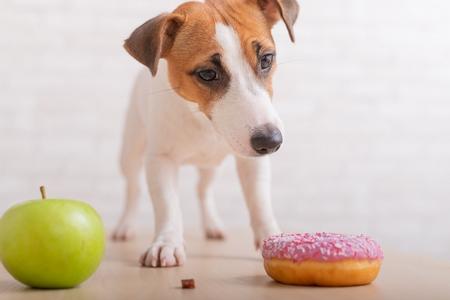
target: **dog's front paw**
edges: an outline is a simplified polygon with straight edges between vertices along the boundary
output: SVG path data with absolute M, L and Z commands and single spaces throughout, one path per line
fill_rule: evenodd
M 279 234 L 281 231 L 277 224 L 275 224 L 271 226 L 258 226 L 254 228 L 254 240 L 256 250 L 261 249 L 261 248 L 265 239 L 272 235 Z
M 133 239 L 135 236 L 135 231 L 134 226 L 127 222 L 120 222 L 116 227 L 113 232 L 111 236 L 111 239 L 115 241 L 127 241 Z
M 179 266 L 184 264 L 186 258 L 185 251 L 184 247 L 182 243 L 171 243 L 155 241 L 150 247 L 147 251 L 142 254 L 140 258 L 140 262 L 143 267 L 168 267 Z
M 210 218 L 206 219 L 205 217 L 206 220 L 204 226 L 205 237 L 208 239 L 217 240 L 221 240 L 225 239 L 225 233 L 223 227 L 224 227 L 222 223 L 217 219 Z
M 205 228 L 205 235 L 207 239 L 216 240 L 221 240 L 225 239 L 225 237 L 224 230 L 220 227 L 209 227 Z

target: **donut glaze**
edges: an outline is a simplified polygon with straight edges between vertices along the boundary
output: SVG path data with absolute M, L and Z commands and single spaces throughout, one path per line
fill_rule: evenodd
M 331 233 L 317 233 L 313 234 L 305 233 L 296 234 L 290 233 L 272 236 L 264 241 L 262 252 L 266 272 L 273 279 L 282 283 L 304 285 L 337 286 L 347 286 L 368 284 L 376 278 L 383 259 L 383 251 L 377 242 L 365 235 L 347 235 Z

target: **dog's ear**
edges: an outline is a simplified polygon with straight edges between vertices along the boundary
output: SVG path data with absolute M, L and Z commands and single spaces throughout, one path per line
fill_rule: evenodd
M 295 42 L 295 36 L 293 28 L 298 16 L 300 8 L 296 0 L 257 0 L 258 5 L 264 14 L 268 23 L 271 27 L 281 19 L 283 20 L 289 33 L 290 38 L 292 42 Z
M 138 27 L 124 43 L 124 47 L 128 52 L 132 56 L 141 63 L 147 66 L 150 70 L 153 76 L 155 76 L 157 72 L 159 59 L 165 57 L 172 46 L 179 28 L 183 25 L 185 19 L 184 16 L 177 14 L 161 14 Z

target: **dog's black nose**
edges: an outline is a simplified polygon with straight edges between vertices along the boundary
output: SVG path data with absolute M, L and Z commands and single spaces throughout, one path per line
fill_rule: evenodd
M 280 147 L 283 141 L 282 135 L 279 129 L 273 126 L 268 124 L 261 127 L 255 130 L 255 131 L 251 137 L 251 145 L 254 150 L 259 154 L 263 155 L 264 154 L 268 154 L 276 152 Z

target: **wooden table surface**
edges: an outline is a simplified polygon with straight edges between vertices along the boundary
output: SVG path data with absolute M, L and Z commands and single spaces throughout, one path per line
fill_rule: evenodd
M 410 300 L 417 299 L 450 299 L 450 263 L 414 258 L 387 251 L 380 275 L 375 282 L 368 286 L 341 288 L 302 287 L 282 285 L 273 281 L 265 274 L 260 253 L 253 251 L 250 232 L 244 231 L 229 237 L 224 241 L 206 241 L 199 235 L 187 236 L 188 261 L 184 267 L 160 269 L 141 268 L 137 263 L 137 259 L 142 250 L 148 246 L 146 239 L 142 238 L 126 243 L 109 243 L 105 259 L 96 274 L 78 288 L 66 290 L 35 290 L 23 286 L 8 275 L 4 269 L 0 267 L 0 300 L 37 299 L 70 300 L 124 299 L 128 300 L 153 299 L 206 299 L 210 300 L 267 299 L 283 300 L 288 299 L 393 299 L 397 300 L 406 299 Z M 197 288 L 190 290 L 180 289 L 180 279 L 195 278 Z

